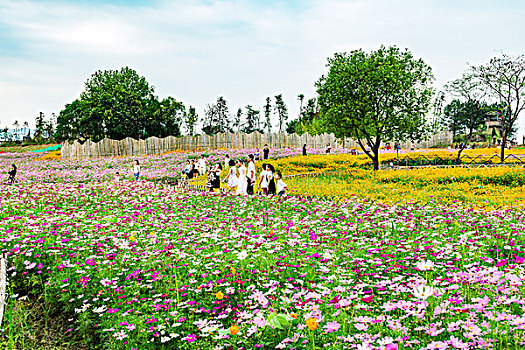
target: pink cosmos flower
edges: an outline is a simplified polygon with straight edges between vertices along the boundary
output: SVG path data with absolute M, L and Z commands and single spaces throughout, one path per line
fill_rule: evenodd
M 340 328 L 340 324 L 335 321 L 334 321 L 326 324 L 323 328 L 325 329 L 325 333 L 328 333 L 335 332 Z
M 262 328 L 266 326 L 267 322 L 264 317 L 260 316 L 256 316 L 253 320 L 254 324 L 258 327 Z

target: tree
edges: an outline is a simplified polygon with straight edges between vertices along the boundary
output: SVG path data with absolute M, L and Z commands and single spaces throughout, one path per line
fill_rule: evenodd
M 180 134 L 180 124 L 185 111 L 184 105 L 170 96 L 160 101 L 154 94 L 154 88 L 141 76 L 133 69 L 126 67 L 117 70 L 96 71 L 85 83 L 85 90 L 81 93 L 80 98 L 67 105 L 57 119 L 55 137 L 71 137 L 87 139 L 98 141 L 105 137 L 116 139 L 122 139 L 127 137 L 140 138 L 151 136 L 157 136 L 162 137 L 171 134 L 176 135 Z
M 303 103 L 305 95 L 301 93 L 297 97 L 300 102 L 299 116 L 299 120 L 301 118 L 303 106 Z
M 20 126 L 18 120 L 15 120 L 14 124 L 13 122 L 14 133 L 15 137 L 18 137 L 18 133 Z
M 263 127 L 263 130 L 265 130 L 269 133 L 271 133 L 272 128 L 271 121 L 271 116 L 272 108 L 270 96 L 266 98 L 266 103 L 264 107 L 264 111 L 265 119 Z
M 29 127 L 29 124 L 26 120 L 23 124 L 24 131 L 25 130 L 27 130 L 27 133 L 25 137 L 24 136 L 24 140 L 30 140 L 31 136 L 31 131 Z
M 208 104 L 205 109 L 205 118 L 203 128 L 203 132 L 209 135 L 230 131 L 231 133 L 232 130 L 230 126 L 231 122 L 226 100 L 222 96 L 217 99 L 217 102 L 214 104 Z
M 245 106 L 246 112 L 246 121 L 244 124 L 243 128 L 243 132 L 247 133 L 251 133 L 255 131 L 259 131 L 259 119 L 260 111 L 258 110 L 254 110 L 252 106 L 250 105 Z
M 464 143 L 461 141 L 457 156 L 458 163 L 459 162 L 461 154 L 471 140 L 474 132 L 479 131 L 484 128 L 488 107 L 484 102 L 477 100 L 473 100 L 461 101 L 456 99 L 444 108 L 444 121 L 449 124 L 454 136 L 461 134 L 465 135 Z
M 63 110 L 59 114 L 57 118 L 57 124 L 54 138 L 57 140 L 81 140 L 88 139 L 92 131 L 89 128 L 89 124 L 81 123 L 82 116 L 88 113 L 83 110 L 85 105 L 81 100 L 77 99 L 70 104 L 66 104 Z M 38 135 L 38 127 L 37 132 L 35 136 Z
M 36 117 L 35 122 L 35 138 L 42 139 L 46 127 L 45 116 L 43 112 L 40 112 L 38 116 Z
M 181 133 L 180 127 L 182 123 L 182 120 L 185 114 L 185 107 L 183 103 L 178 101 L 174 97 L 169 96 L 158 103 L 152 116 L 147 119 L 145 125 L 145 136 L 150 136 L 166 137 L 171 135 L 180 137 Z
M 447 91 L 466 100 L 462 102 L 456 99 L 449 105 L 445 108 L 444 119 L 450 121 L 454 138 L 455 134 L 460 132 L 466 135 L 465 142 L 460 143 L 457 157 L 457 161 L 459 162 L 461 154 L 472 138 L 473 133 L 479 129 L 484 125 L 486 115 L 487 105 L 480 101 L 484 94 L 480 88 L 480 84 L 472 75 L 463 73 L 462 78 L 454 80 L 445 87 Z
M 452 134 L 452 139 L 454 143 L 456 139 L 457 141 L 457 136 L 460 135 L 464 128 L 461 125 L 460 118 L 463 108 L 463 104 L 459 99 L 455 99 L 445 107 L 442 117 L 442 122 L 446 127 Z
M 501 123 L 502 127 L 502 140 L 500 158 L 502 163 L 504 160 L 504 153 L 505 147 L 517 119 L 520 114 L 525 108 L 525 56 L 521 55 L 514 58 L 504 54 L 500 57 L 494 57 L 485 65 L 471 67 L 471 73 L 475 79 L 477 79 L 486 92 L 500 103 L 505 106 L 506 111 L 502 115 Z
M 242 108 L 238 108 L 237 112 L 232 125 L 232 129 L 235 129 L 236 131 L 240 131 L 241 127 L 242 119 L 243 111 L 242 113 Z
M 194 135 L 195 127 L 198 121 L 198 115 L 197 115 L 195 107 L 191 106 L 190 106 L 187 114 L 184 115 L 184 122 L 186 130 L 189 135 Z
M 288 118 L 288 111 L 286 105 L 283 100 L 282 94 L 280 94 L 275 96 L 275 104 L 274 108 L 277 113 L 279 122 L 279 131 L 282 132 Z
M 368 53 L 358 50 L 347 53 L 336 53 L 333 58 L 328 59 L 329 72 L 318 80 L 316 84 L 321 117 L 326 130 L 334 133 L 337 138 L 351 137 L 356 139 L 361 148 L 372 159 L 374 170 L 379 169 L 379 148 L 382 140 L 390 140 L 421 139 L 427 129 L 425 116 L 429 109 L 432 95 L 431 84 L 434 78 L 430 67 L 421 59 L 415 59 L 408 50 L 402 51 L 396 47 L 387 47 L 381 46 L 379 50 Z
M 324 133 L 324 129 L 321 122 L 317 120 L 318 114 L 318 109 L 316 105 L 316 98 L 310 98 L 307 102 L 306 106 L 303 107 L 299 120 L 295 124 L 295 133 L 301 135 L 307 131 L 310 135 L 315 135 Z

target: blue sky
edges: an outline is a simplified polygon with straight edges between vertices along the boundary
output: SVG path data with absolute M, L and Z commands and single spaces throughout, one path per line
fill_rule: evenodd
M 308 98 L 315 95 L 314 83 L 325 71 L 326 58 L 338 52 L 362 48 L 366 50 L 376 49 L 382 44 L 406 47 L 433 67 L 437 90 L 448 81 L 459 77 L 469 63 L 477 65 L 486 62 L 501 50 L 512 55 L 523 53 L 525 5 L 523 1 L 381 0 L 316 0 L 304 1 L 163 0 L 150 1 L 108 0 L 57 1 L 2 0 L 0 6 L 0 126 L 11 126 L 14 121 L 34 123 L 34 119 L 41 110 L 47 115 L 58 112 L 81 93 L 85 80 L 97 69 L 117 69 L 124 66 L 130 66 L 146 77 L 161 97 L 171 95 L 196 108 L 201 116 L 205 105 L 223 96 L 228 100 L 232 113 L 248 104 L 261 108 L 266 97 L 282 93 L 293 117 L 298 113 L 297 94 L 304 93 Z

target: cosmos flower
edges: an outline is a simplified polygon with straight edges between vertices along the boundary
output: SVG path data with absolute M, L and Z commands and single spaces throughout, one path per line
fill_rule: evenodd
M 434 288 L 424 285 L 418 287 L 413 290 L 413 293 L 416 298 L 424 300 L 433 295 L 434 291 Z

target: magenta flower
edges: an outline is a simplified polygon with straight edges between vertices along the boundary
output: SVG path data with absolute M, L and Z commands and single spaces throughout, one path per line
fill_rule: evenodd
M 395 343 L 390 343 L 385 346 L 385 350 L 398 350 L 398 345 Z
M 189 334 L 185 339 L 186 341 L 190 343 L 196 341 L 197 338 L 195 334 Z

